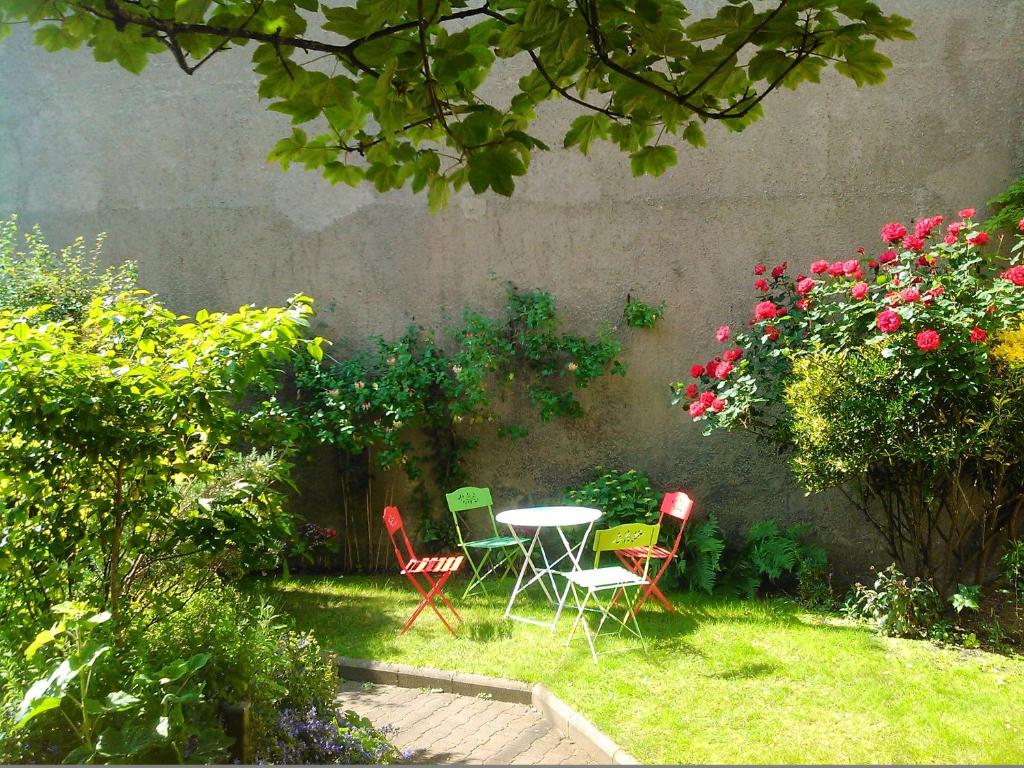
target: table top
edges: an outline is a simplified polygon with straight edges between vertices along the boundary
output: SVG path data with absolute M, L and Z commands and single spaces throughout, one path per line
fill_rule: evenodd
M 576 506 L 549 506 L 507 510 L 496 514 L 496 520 L 502 524 L 526 527 L 556 527 L 585 524 L 593 522 L 602 516 L 602 512 L 596 509 Z

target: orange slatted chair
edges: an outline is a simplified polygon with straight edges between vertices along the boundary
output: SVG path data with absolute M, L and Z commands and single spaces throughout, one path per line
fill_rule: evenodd
M 428 604 L 451 634 L 455 634 L 454 630 L 434 602 L 434 597 L 439 597 L 452 613 L 457 621 L 462 622 L 461 617 L 443 592 L 443 587 L 450 577 L 459 570 L 465 559 L 463 555 L 445 555 L 427 558 L 417 558 L 404 528 L 404 524 L 397 507 L 389 506 L 384 508 L 383 519 L 394 548 L 402 574 L 408 578 L 422 598 L 419 604 L 401 630 L 400 634 L 405 633 Z M 407 554 L 403 555 L 396 534 L 399 534 Z M 422 577 L 426 581 L 426 585 L 420 583 L 417 577 Z
M 675 520 L 678 524 L 678 530 L 670 550 L 657 545 L 650 549 L 650 559 L 663 561 L 657 572 L 648 577 L 649 583 L 643 590 L 634 608 L 634 612 L 639 610 L 645 601 L 652 596 L 669 612 L 674 612 L 674 608 L 656 585 L 675 558 L 681 545 L 683 534 L 693 506 L 693 500 L 684 492 L 669 492 L 664 495 L 660 510 L 658 524 L 664 528 L 667 517 Z M 634 573 L 639 575 L 643 573 L 648 551 L 646 547 L 618 550 L 615 553 L 624 566 Z

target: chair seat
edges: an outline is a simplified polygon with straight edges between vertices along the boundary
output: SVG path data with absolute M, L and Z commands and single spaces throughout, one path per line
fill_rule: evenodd
M 411 574 L 422 573 L 432 574 L 435 573 L 445 573 L 457 571 L 461 566 L 465 557 L 460 555 L 456 556 L 449 555 L 427 558 L 423 558 L 410 560 L 406 567 L 402 570 L 402 574 L 413 573 Z
M 637 558 L 644 559 L 647 555 L 647 547 L 637 547 L 635 548 L 627 548 L 619 551 L 624 555 L 631 558 Z M 651 550 L 651 559 L 666 559 L 671 558 L 673 553 L 671 551 L 659 546 L 654 546 Z
M 589 570 L 566 572 L 562 574 L 571 582 L 588 589 L 601 589 L 643 585 L 647 583 L 647 580 L 620 566 L 609 566 Z
M 500 536 L 486 539 L 465 542 L 465 546 L 470 548 L 491 549 L 506 548 L 504 547 L 515 546 L 521 541 L 525 543 L 528 539 L 509 536 Z

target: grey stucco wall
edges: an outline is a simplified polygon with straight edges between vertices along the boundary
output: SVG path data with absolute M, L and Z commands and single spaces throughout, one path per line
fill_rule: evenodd
M 528 439 L 514 444 L 483 444 L 472 464 L 474 482 L 494 486 L 499 506 L 551 496 L 598 464 L 644 468 L 659 487 L 689 488 L 702 512 L 715 511 L 730 530 L 759 515 L 812 522 L 844 572 L 878 556 L 877 543 L 866 525 L 831 496 L 807 498 L 789 479 L 784 463 L 742 435 L 703 438 L 681 409 L 668 409 L 668 383 L 717 348 L 712 331 L 722 321 L 743 322 L 752 299 L 750 265 L 787 259 L 799 269 L 813 259 L 846 256 L 858 245 L 876 248 L 881 223 L 981 204 L 1021 171 L 1024 1 L 883 0 L 882 7 L 913 18 L 919 41 L 886 46 L 896 64 L 885 86 L 860 90 L 839 77 L 769 98 L 766 118 L 738 136 L 711 126 L 705 150 L 681 149 L 681 164 L 659 179 L 632 179 L 626 158 L 603 146 L 587 157 L 562 150 L 539 156 L 513 198 L 459 196 L 446 213 L 430 216 L 421 197 L 335 187 L 300 169 L 285 173 L 263 161 L 271 145 L 288 131 L 286 118 L 258 107 L 246 52 L 221 55 L 191 79 L 161 58 L 138 77 L 93 61 L 87 51 L 52 55 L 32 47 L 22 29 L 0 47 L 0 212 L 17 211 L 25 223 L 41 223 L 54 243 L 105 230 L 109 259 L 137 259 L 143 283 L 180 311 L 278 302 L 298 290 L 335 304 L 327 335 L 350 337 L 397 333 L 410 321 L 435 322 L 442 307 L 499 307 L 503 280 L 552 290 L 575 329 L 617 320 L 627 289 L 651 302 L 666 301 L 666 317 L 655 331 L 627 333 L 628 378 L 606 382 L 585 395 L 590 414 L 579 422 L 537 426 Z M 307 471 L 303 503 L 311 510 L 329 509 L 336 499 L 327 463 Z M 572 112 L 554 104 L 545 111 L 542 136 L 556 143 Z

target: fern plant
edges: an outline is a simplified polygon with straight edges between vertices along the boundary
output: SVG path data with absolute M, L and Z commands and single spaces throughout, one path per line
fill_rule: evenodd
M 714 591 L 719 574 L 722 569 L 722 557 L 726 547 L 717 518 L 714 513 L 710 513 L 707 519 L 702 522 L 688 525 L 684 537 L 683 556 L 679 561 L 680 571 L 691 590 L 702 591 L 710 594 Z
M 733 558 L 722 579 L 721 589 L 730 593 L 750 598 L 755 596 L 764 583 L 777 583 L 784 575 L 796 575 L 802 570 L 823 569 L 827 561 L 823 548 L 805 543 L 802 539 L 813 529 L 806 525 L 793 525 L 782 529 L 775 520 L 767 519 L 752 524 L 747 531 L 744 548 Z

